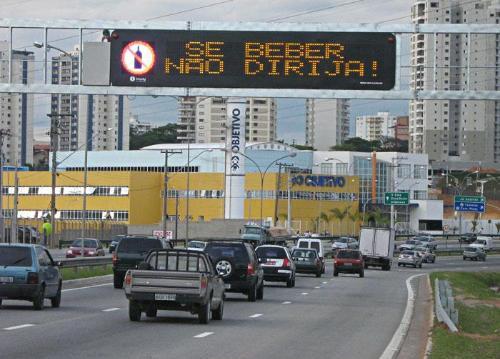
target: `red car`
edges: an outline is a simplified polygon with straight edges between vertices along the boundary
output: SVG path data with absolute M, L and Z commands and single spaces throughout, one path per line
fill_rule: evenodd
M 80 257 L 82 252 L 82 241 L 83 243 L 83 253 L 84 257 L 89 257 L 104 256 L 105 252 L 103 247 L 101 243 L 98 239 L 88 238 L 82 239 L 77 239 L 73 241 L 73 242 L 66 252 L 66 258 L 71 258 Z
M 348 273 L 359 274 L 360 278 L 364 277 L 364 261 L 360 251 L 359 250 L 341 249 L 336 253 L 334 260 L 334 276 L 338 276 L 339 273 Z

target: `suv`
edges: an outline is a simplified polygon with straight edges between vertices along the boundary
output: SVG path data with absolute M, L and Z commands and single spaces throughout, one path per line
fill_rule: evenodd
M 225 288 L 226 292 L 234 292 L 246 294 L 248 297 L 248 301 L 254 302 L 258 299 L 263 299 L 264 291 L 264 272 L 251 245 L 242 241 L 212 241 L 208 242 L 204 250 L 209 256 L 217 272 L 222 278 L 225 284 Z
M 267 281 L 273 281 L 286 282 L 288 288 L 295 286 L 295 265 L 287 248 L 275 245 L 264 245 L 256 248 L 255 252 L 256 252 L 258 259 L 264 271 L 264 279 Z
M 364 278 L 364 262 L 360 250 L 340 249 L 337 253 L 334 259 L 334 276 L 338 276 L 339 273 L 358 273 L 360 278 Z
M 27 300 L 32 302 L 35 310 L 39 310 L 43 309 L 46 297 L 51 300 L 52 307 L 59 307 L 61 299 L 62 278 L 58 267 L 62 264 L 54 262 L 50 254 L 47 249 L 39 245 L 15 244 L 0 244 L 0 307 L 2 303 L 2 299 Z
M 116 248 L 113 254 L 112 260 L 113 266 L 114 288 L 123 288 L 123 281 L 127 270 L 136 268 L 138 264 L 143 261 L 150 250 L 157 249 L 171 248 L 170 243 L 157 237 L 139 236 L 126 236 L 121 239 Z

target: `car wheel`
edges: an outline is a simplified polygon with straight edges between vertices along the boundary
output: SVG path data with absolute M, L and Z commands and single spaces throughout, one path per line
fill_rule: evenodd
M 401 265 L 401 263 L 398 263 L 398 267 L 402 266 Z
M 113 279 L 114 288 L 117 289 L 122 289 L 123 287 L 123 282 L 124 278 L 120 275 L 118 274 L 114 274 Z
M 419 266 L 419 268 L 422 268 L 422 263 L 420 263 Z
M 2 305 L 2 299 L 0 299 L 0 308 Z
M 35 310 L 41 310 L 44 308 L 45 292 L 45 288 L 46 287 L 42 286 L 36 297 L 33 301 L 33 306 Z
M 361 270 L 359 273 L 359 277 L 362 278 L 364 278 L 364 270 Z
M 289 288 L 293 287 L 293 277 L 292 277 L 288 279 L 286 283 L 287 288 Z
M 51 306 L 54 308 L 58 308 L 60 307 L 61 299 L 61 283 L 59 283 L 59 285 L 56 296 L 52 298 L 51 299 Z
M 256 285 L 252 285 L 249 289 L 248 294 L 248 301 L 253 302 L 255 302 L 257 298 L 257 290 Z
M 466 259 L 466 257 L 464 255 L 463 258 L 464 262 Z
M 317 278 L 320 278 L 322 274 L 321 270 L 317 272 L 316 275 Z
M 365 263 L 364 265 L 364 269 L 368 269 L 368 264 Z
M 146 316 L 150 318 L 155 318 L 157 315 L 157 309 L 155 305 L 154 304 L 150 304 L 146 311 Z
M 200 309 L 198 313 L 198 319 L 200 324 L 208 324 L 210 319 L 211 307 L 211 300 L 209 299 L 207 303 L 200 307 Z
M 134 300 L 129 300 L 129 317 L 130 321 L 140 321 L 141 317 L 141 308 L 138 302 Z
M 338 271 L 336 270 L 334 270 L 334 274 L 333 272 L 334 277 L 338 277 Z
M 256 298 L 259 300 L 262 300 L 264 296 L 264 284 L 263 281 L 261 285 L 257 290 Z
M 224 306 L 224 299 L 222 298 L 218 308 L 217 309 L 212 311 L 212 318 L 215 320 L 222 320 L 223 316 Z

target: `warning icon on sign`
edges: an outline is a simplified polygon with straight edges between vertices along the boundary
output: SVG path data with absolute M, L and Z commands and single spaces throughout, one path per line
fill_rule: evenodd
M 124 70 L 133 75 L 144 75 L 148 73 L 153 69 L 155 62 L 156 56 L 153 47 L 149 43 L 142 41 L 132 41 L 124 46 L 121 56 L 121 62 Z

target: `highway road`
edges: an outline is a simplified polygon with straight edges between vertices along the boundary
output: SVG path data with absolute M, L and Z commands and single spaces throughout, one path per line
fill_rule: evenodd
M 47 308 L 41 312 L 33 311 L 29 302 L 5 301 L 0 312 L 0 339 L 1 357 L 9 358 L 129 358 L 281 358 L 290 355 L 299 358 L 379 358 L 399 324 L 406 305 L 406 291 L 405 280 L 413 274 L 439 270 L 500 270 L 500 256 L 490 256 L 486 262 L 465 262 L 458 257 L 439 258 L 435 264 L 424 264 L 424 269 L 402 268 L 394 267 L 389 273 L 375 269 L 365 271 L 365 279 L 347 274 L 333 279 L 331 261 L 323 278 L 302 275 L 297 278 L 296 287 L 289 289 L 280 284 L 266 286 L 264 300 L 249 304 L 243 295 L 229 293 L 225 308 L 224 319 L 220 322 L 212 321 L 207 325 L 199 325 L 196 317 L 184 312 L 159 312 L 159 318 L 145 319 L 138 323 L 129 322 L 126 301 L 123 291 L 113 289 L 110 282 L 90 287 L 67 289 L 63 292 L 62 306 L 58 309 Z

